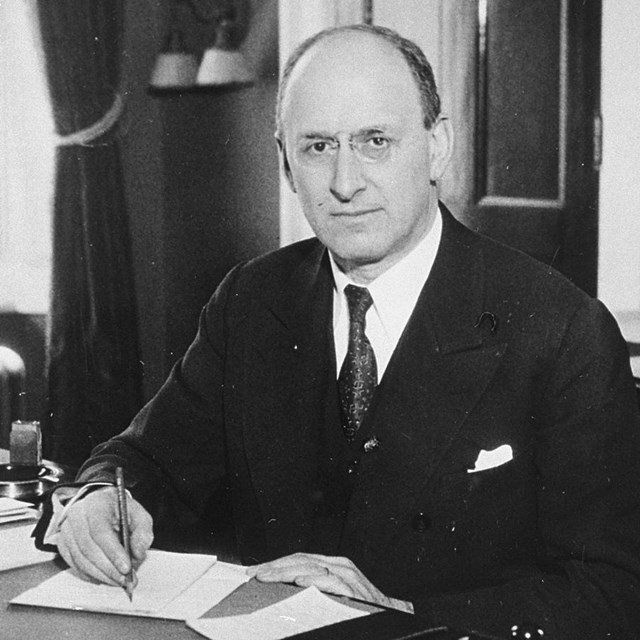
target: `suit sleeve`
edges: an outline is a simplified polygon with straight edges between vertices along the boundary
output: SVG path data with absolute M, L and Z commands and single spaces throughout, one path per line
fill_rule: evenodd
M 167 495 L 174 496 L 197 515 L 202 514 L 208 499 L 220 484 L 226 473 L 222 401 L 225 360 L 225 342 L 228 326 L 225 316 L 234 281 L 241 267 L 238 266 L 226 277 L 201 313 L 197 336 L 184 356 L 174 366 L 169 377 L 157 394 L 140 412 L 124 432 L 95 448 L 90 458 L 80 469 L 77 480 L 81 482 L 112 481 L 115 467 L 121 465 L 126 469 L 128 489 L 155 517 Z
M 414 599 L 415 610 L 433 622 L 507 636 L 513 623 L 535 622 L 545 630 L 545 639 L 640 638 L 640 427 L 637 398 L 630 371 L 627 348 L 613 319 L 599 302 L 591 300 L 576 311 L 566 329 L 550 371 L 543 398 L 541 427 L 536 435 L 538 482 L 538 523 L 544 547 L 539 563 L 495 587 Z

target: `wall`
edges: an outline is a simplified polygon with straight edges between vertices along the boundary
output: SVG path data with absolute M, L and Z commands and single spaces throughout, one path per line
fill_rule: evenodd
M 199 312 L 225 274 L 239 261 L 248 259 L 278 246 L 278 167 L 273 132 L 275 81 L 268 80 L 253 87 L 230 93 L 192 95 L 171 99 L 165 104 L 166 126 L 164 143 L 166 204 L 165 233 L 165 283 L 167 338 L 166 364 L 170 365 L 185 349 L 195 334 Z
M 640 314 L 640 109 L 640 70 L 636 62 L 640 59 L 640 40 L 637 34 L 640 23 L 640 3 L 636 0 L 603 0 L 602 83 L 603 147 L 603 162 L 601 171 L 600 212 L 599 296 L 614 312 L 625 326 Z M 640 333 L 634 339 L 640 342 Z
M 161 0 L 136 0 L 125 3 L 125 39 L 123 49 L 123 88 L 126 94 L 126 108 L 121 124 L 121 143 L 127 206 L 129 214 L 139 325 L 140 344 L 144 375 L 144 390 L 147 397 L 156 390 L 164 377 L 165 371 L 163 357 L 165 338 L 164 259 L 163 255 L 164 187 L 162 148 L 163 116 L 160 103 L 148 93 L 148 78 L 163 36 L 165 18 Z
M 128 122 L 124 149 L 128 207 L 130 212 L 146 397 L 154 393 L 165 378 L 171 365 L 185 350 L 195 334 L 199 312 L 227 271 L 236 263 L 278 247 L 278 167 L 273 132 L 273 116 L 277 86 L 277 4 L 275 0 L 254 0 L 248 32 L 241 48 L 259 77 L 252 88 L 152 95 L 146 89 L 155 57 L 164 39 L 171 3 L 160 0 L 128 2 L 128 34 L 126 58 L 128 69 Z M 213 35 L 201 26 L 189 35 L 193 48 L 204 48 Z

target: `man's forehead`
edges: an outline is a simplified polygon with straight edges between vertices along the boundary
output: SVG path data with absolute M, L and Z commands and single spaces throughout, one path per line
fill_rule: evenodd
M 367 33 L 349 32 L 328 37 L 326 41 L 321 41 L 304 54 L 292 72 L 283 101 L 283 116 L 288 125 L 300 125 L 306 130 L 325 130 L 335 132 L 338 128 L 352 133 L 363 128 L 395 124 L 409 112 L 415 112 L 421 121 L 422 116 L 417 87 L 408 65 L 401 53 L 385 40 Z
M 409 71 L 407 62 L 397 48 L 380 36 L 371 33 L 355 31 L 346 31 L 330 35 L 316 43 L 307 50 L 296 64 L 289 81 L 290 85 L 298 79 L 314 73 L 324 73 L 327 69 L 334 72 L 339 70 L 351 72 L 354 76 L 369 73 L 384 73 L 389 66 L 404 67 Z
M 334 95 L 324 91 L 317 101 L 295 101 L 290 109 L 285 109 L 285 128 L 296 137 L 317 135 L 324 136 L 333 136 L 341 134 L 357 135 L 374 131 L 393 133 L 406 128 L 406 123 L 412 114 L 411 110 L 404 109 L 399 100 L 390 100 L 384 92 L 365 100 L 357 92 Z M 417 124 L 421 126 L 422 121 L 420 109 L 414 109 Z

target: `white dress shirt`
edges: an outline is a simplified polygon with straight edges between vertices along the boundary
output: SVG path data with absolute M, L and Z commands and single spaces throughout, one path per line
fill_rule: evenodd
M 411 252 L 373 281 L 367 287 L 374 301 L 366 315 L 366 334 L 372 346 L 376 358 L 379 380 L 381 379 L 416 304 L 420 293 L 430 273 L 440 242 L 442 230 L 441 214 L 439 210 L 430 231 Z M 348 344 L 349 322 L 348 305 L 344 291 L 345 285 L 363 286 L 349 279 L 340 269 L 330 253 L 330 258 L 335 284 L 334 292 L 333 325 L 336 356 L 337 376 L 347 352 Z

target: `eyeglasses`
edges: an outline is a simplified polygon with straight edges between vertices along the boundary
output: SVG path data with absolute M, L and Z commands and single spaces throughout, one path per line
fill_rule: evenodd
M 367 132 L 349 136 L 348 143 L 350 148 L 362 162 L 371 164 L 383 161 L 389 156 L 391 148 L 391 140 L 387 137 L 378 133 Z M 341 143 L 336 137 L 314 137 L 303 141 L 298 150 L 297 156 L 302 164 L 309 166 L 320 166 L 335 162 Z

